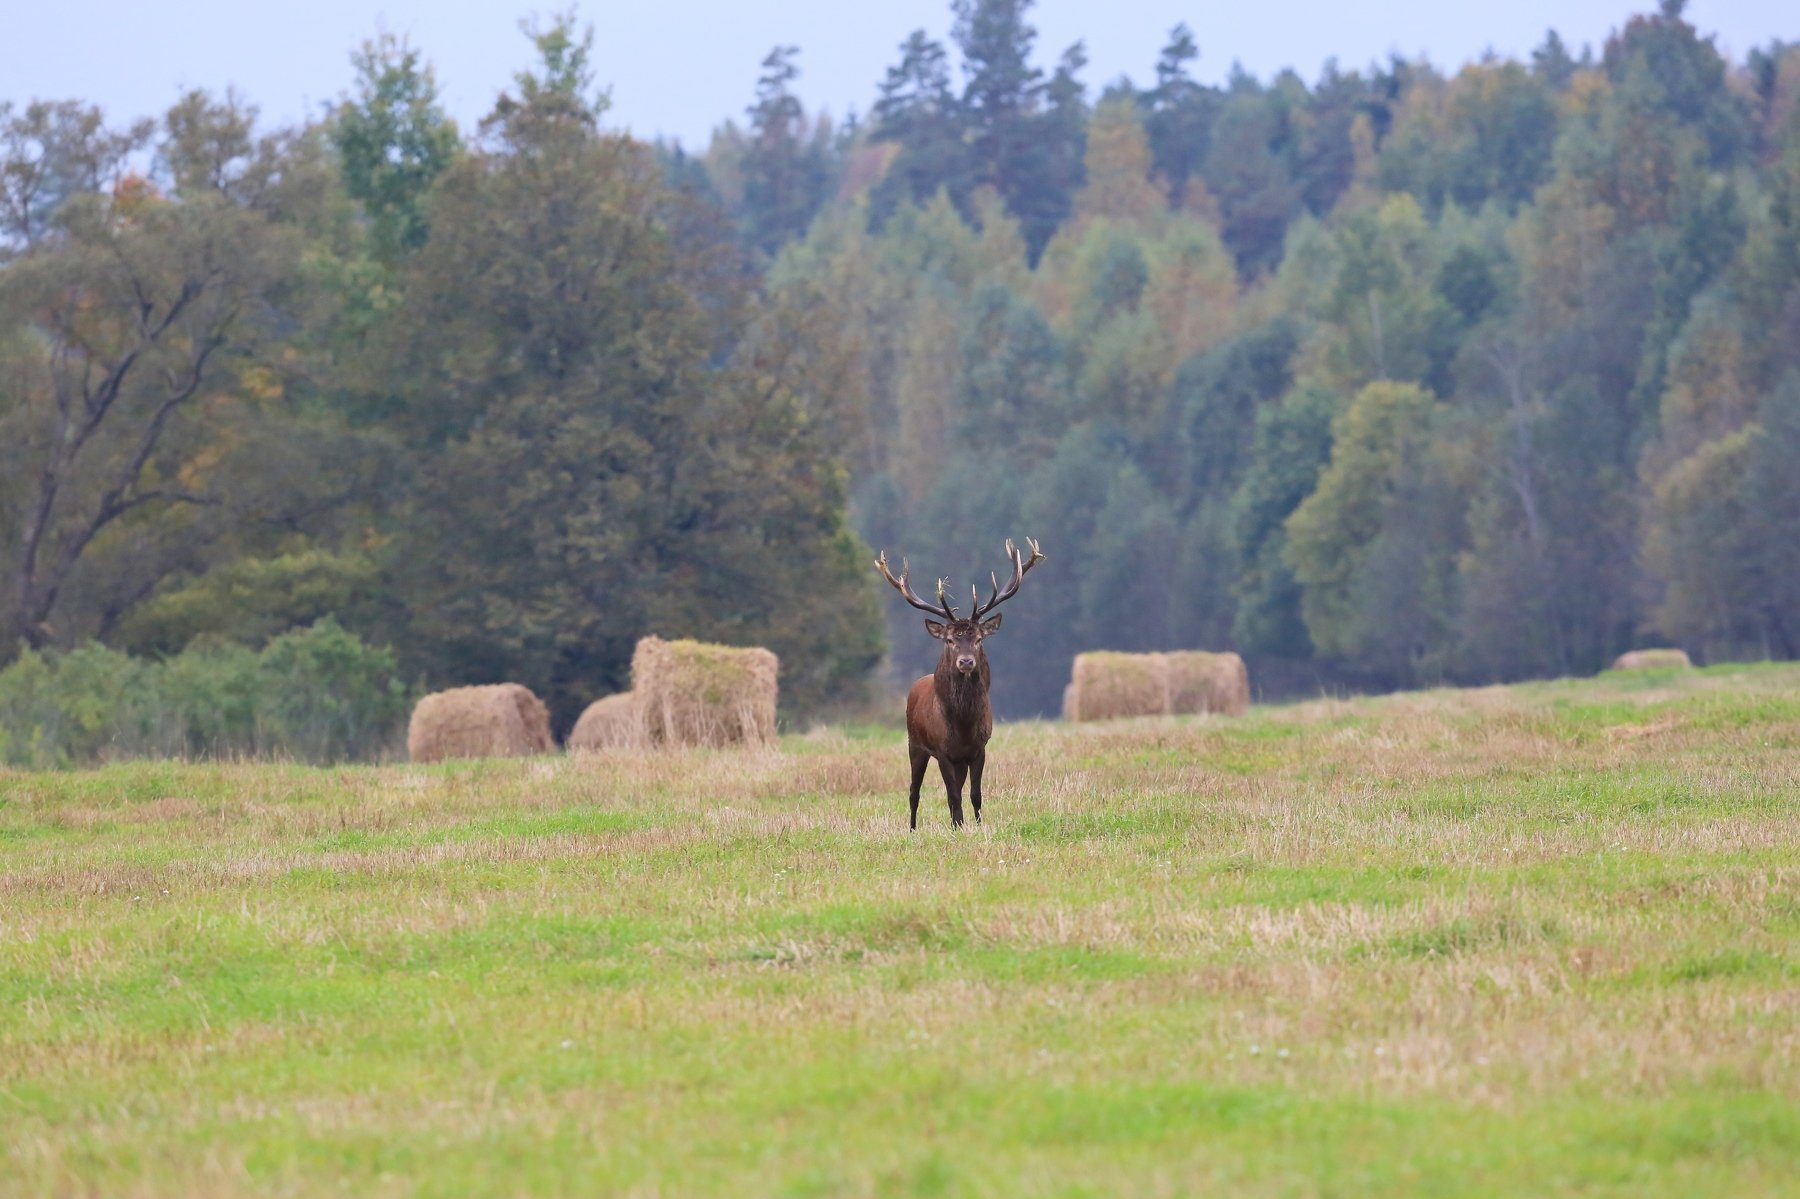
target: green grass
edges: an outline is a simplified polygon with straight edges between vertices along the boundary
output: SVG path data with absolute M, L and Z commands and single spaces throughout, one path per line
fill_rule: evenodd
M 990 753 L 987 825 L 952 834 L 938 797 L 906 833 L 901 735 L 875 725 L 789 737 L 779 753 L 643 755 L 352 769 L 146 763 L 68 774 L 0 774 L 0 1195 L 1253 1195 L 1800 1194 L 1800 668 L 1736 667 L 1259 709 L 1246 718 L 1003 726 Z

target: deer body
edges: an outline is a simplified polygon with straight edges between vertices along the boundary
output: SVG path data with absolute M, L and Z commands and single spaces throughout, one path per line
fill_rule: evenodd
M 975 671 L 966 675 L 955 668 L 955 647 L 947 640 L 935 673 L 916 680 L 909 692 L 907 702 L 908 749 L 911 764 L 910 827 L 916 829 L 922 781 L 931 760 L 937 760 L 945 785 L 953 826 L 962 825 L 962 790 L 966 779 L 975 822 L 981 823 L 981 778 L 987 744 L 992 731 L 992 711 L 988 693 L 991 674 L 984 650 L 977 647 Z
M 1015 570 L 1004 592 L 995 577 L 991 597 L 984 605 L 974 594 L 971 619 L 960 619 L 945 596 L 944 580 L 938 580 L 938 604 L 929 606 L 910 591 L 905 563 L 898 579 L 891 574 L 884 553 L 875 563 L 885 579 L 914 607 L 946 619 L 925 621 L 927 632 L 944 643 L 935 673 L 919 678 L 909 690 L 906 713 L 911 779 L 909 795 L 910 827 L 916 829 L 921 787 L 929 763 L 935 758 L 944 782 L 953 827 L 963 825 L 962 792 L 967 782 L 975 821 L 981 823 L 981 784 L 986 749 L 993 723 L 989 691 L 991 671 L 982 641 L 1001 627 L 1001 616 L 982 619 L 1017 591 L 1024 573 L 1044 557 L 1035 541 L 1027 539 L 1033 554 L 1027 562 L 1009 539 L 1005 547 Z

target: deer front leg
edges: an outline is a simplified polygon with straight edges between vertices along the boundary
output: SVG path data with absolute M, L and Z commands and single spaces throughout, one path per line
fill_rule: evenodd
M 981 782 L 985 761 L 985 747 L 975 750 L 968 766 L 969 792 L 974 821 L 978 824 L 982 823 L 982 799 Z
M 964 822 L 961 799 L 962 775 L 962 768 L 953 765 L 947 760 L 939 759 L 940 771 L 947 790 L 948 805 L 953 827 L 961 827 Z
M 910 815 L 909 829 L 916 830 L 922 782 L 930 760 L 930 752 L 916 746 L 910 748 L 911 781 L 909 797 Z

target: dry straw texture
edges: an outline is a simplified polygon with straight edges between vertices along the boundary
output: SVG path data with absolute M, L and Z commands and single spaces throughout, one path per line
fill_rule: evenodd
M 684 750 L 490 761 L 477 770 L 153 762 L 0 777 L 0 1176 L 3 1196 L 129 1199 L 571 1193 L 705 1198 L 759 1193 L 1069 1196 L 1579 1195 L 1583 1199 L 1793 1196 L 1800 1173 L 1800 910 L 1800 664 L 1677 672 L 1649 687 L 1630 675 L 1255 708 L 1246 718 L 999 724 L 989 751 L 984 825 L 952 832 L 940 791 L 909 833 L 903 733 L 829 730 L 784 739 L 782 753 Z M 937 1136 L 910 1117 L 924 1096 L 941 1128 L 981 1127 L 981 1137 Z
M 648 742 L 643 713 L 634 692 L 624 692 L 602 698 L 589 705 L 583 712 L 566 741 L 570 752 L 595 752 L 617 749 L 635 749 L 644 747 Z
M 1086 721 L 1123 717 L 1166 714 L 1169 710 L 1168 664 L 1166 655 L 1102 651 L 1078 654 L 1074 660 L 1070 690 L 1065 695 L 1065 715 L 1069 720 Z
M 1165 653 L 1130 653 L 1103 651 L 1079 654 L 1074 660 L 1072 679 L 1063 696 L 1063 718 L 1072 721 L 1090 721 L 1132 716 L 1213 713 L 1238 716 L 1248 711 L 1250 697 L 1247 670 L 1239 654 L 1184 651 Z
M 526 687 L 513 683 L 451 689 L 426 696 L 415 706 L 408 729 L 408 751 L 411 761 L 426 762 L 453 758 L 514 757 L 546 752 L 554 748 L 546 706 Z
M 1176 714 L 1214 713 L 1238 716 L 1247 713 L 1250 698 L 1247 668 L 1239 654 L 1228 652 L 1179 651 L 1166 654 L 1170 712 Z
M 646 733 L 652 743 L 681 746 L 718 746 L 743 743 L 770 744 L 775 740 L 779 661 L 775 654 L 764 648 L 736 648 L 685 640 L 668 642 L 653 636 L 639 640 L 632 662 L 633 692 L 639 697 Z
M 1691 667 L 1692 663 L 1685 651 L 1677 648 L 1662 648 L 1630 651 L 1619 656 L 1612 665 L 1611 670 L 1626 670 L 1676 667 L 1680 668 Z

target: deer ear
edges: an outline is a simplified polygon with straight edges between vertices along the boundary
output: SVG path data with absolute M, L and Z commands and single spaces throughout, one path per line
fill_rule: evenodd
M 944 624 L 927 619 L 924 623 L 927 633 L 935 638 L 943 639 L 948 631 Z
M 980 626 L 980 632 L 983 637 L 994 634 L 1001 626 L 1003 614 L 995 614 L 990 620 L 983 622 Z

